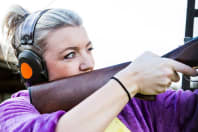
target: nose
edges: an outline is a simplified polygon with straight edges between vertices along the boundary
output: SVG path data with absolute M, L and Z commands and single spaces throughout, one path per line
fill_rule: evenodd
M 87 72 L 92 71 L 94 67 L 94 61 L 92 56 L 90 55 L 85 55 L 87 56 L 83 56 L 82 59 L 79 69 L 80 71 Z

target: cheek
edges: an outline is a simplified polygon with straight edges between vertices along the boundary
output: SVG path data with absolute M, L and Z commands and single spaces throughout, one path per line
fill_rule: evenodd
M 80 71 L 79 70 L 78 64 L 75 63 L 73 62 L 74 63 L 70 62 L 72 63 L 68 62 L 61 61 L 59 62 L 48 62 L 47 67 L 48 67 L 49 81 L 55 80 L 66 77 L 74 75 L 79 74 Z
M 91 59 L 93 66 L 93 70 L 95 66 L 95 61 L 93 55 L 91 53 Z

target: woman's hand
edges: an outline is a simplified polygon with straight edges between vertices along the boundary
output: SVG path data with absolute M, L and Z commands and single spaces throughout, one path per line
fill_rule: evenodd
M 154 54 L 149 52 L 146 52 L 140 56 L 132 63 L 127 67 L 115 75 L 118 79 L 119 78 L 128 90 L 129 92 L 134 91 L 134 87 L 136 91 L 136 92 L 145 95 L 155 95 L 166 91 L 166 89 L 170 86 L 172 82 L 176 82 L 179 81 L 179 77 L 177 73 L 178 72 L 184 73 L 184 74 L 193 76 L 197 74 L 196 70 L 186 65 L 173 60 L 172 59 L 162 58 Z

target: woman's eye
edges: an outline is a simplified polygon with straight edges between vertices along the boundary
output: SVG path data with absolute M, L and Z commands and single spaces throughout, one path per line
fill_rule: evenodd
M 89 50 L 87 51 L 91 51 L 95 48 L 92 47 L 87 49 Z
M 71 59 L 75 57 L 75 52 L 72 52 L 70 53 L 65 56 L 64 55 L 64 59 Z

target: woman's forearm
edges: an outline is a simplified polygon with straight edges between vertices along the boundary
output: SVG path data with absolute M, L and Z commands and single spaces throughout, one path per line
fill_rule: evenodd
M 83 101 L 78 105 L 72 109 L 67 113 L 61 117 L 57 125 L 56 132 L 63 132 L 67 130 L 71 132 L 77 132 L 81 131 L 92 132 L 101 132 L 105 130 L 108 125 L 119 113 L 128 101 L 129 100 L 127 95 L 120 85 L 115 81 L 114 80 L 110 80 L 109 82 L 100 89 L 90 96 Z M 134 90 L 130 91 L 132 97 L 136 95 L 136 90 L 134 86 Z

